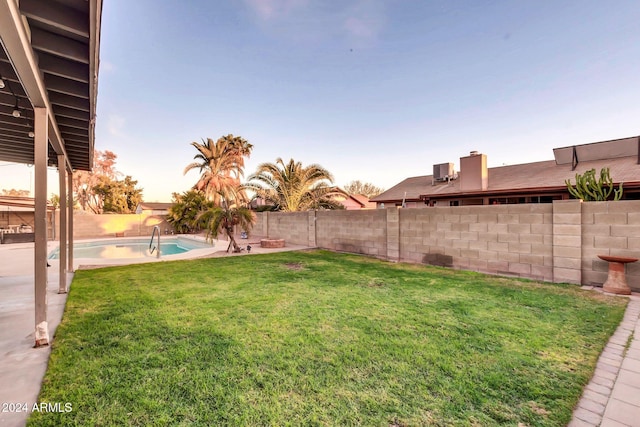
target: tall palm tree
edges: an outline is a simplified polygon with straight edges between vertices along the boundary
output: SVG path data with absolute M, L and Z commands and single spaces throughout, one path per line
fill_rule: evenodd
M 246 201 L 246 195 L 240 185 L 240 178 L 244 176 L 244 158 L 250 156 L 253 146 L 241 137 L 230 134 L 219 138 L 216 142 L 209 138 L 201 144 L 197 142 L 190 143 L 199 152 L 194 157 L 195 161 L 188 165 L 184 170 L 184 174 L 193 169 L 199 169 L 201 176 L 193 188 L 204 192 L 207 198 L 219 206 L 224 202 L 229 203 L 237 200 Z
M 235 205 L 214 206 L 202 212 L 199 216 L 199 222 L 205 225 L 207 232 L 207 239 L 211 240 L 223 231 L 229 239 L 229 245 L 226 251 L 240 252 L 241 249 L 235 240 L 234 235 L 235 226 L 239 226 L 244 230 L 249 231 L 255 222 L 255 218 L 253 212 L 246 207 L 241 206 Z
M 282 159 L 278 158 L 275 163 L 264 163 L 259 165 L 256 172 L 249 177 L 248 182 L 244 187 L 255 192 L 256 196 L 264 199 L 268 203 L 275 205 L 278 210 L 287 211 L 302 211 L 312 209 L 335 207 L 335 203 L 331 201 L 331 196 L 337 191 L 329 185 L 333 183 L 333 176 L 328 170 L 317 164 L 312 164 L 305 167 L 299 162 L 295 162 L 292 158 L 286 165 Z

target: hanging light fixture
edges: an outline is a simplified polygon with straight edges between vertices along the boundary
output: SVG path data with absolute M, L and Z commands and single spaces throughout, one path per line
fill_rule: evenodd
M 17 118 L 21 116 L 21 114 L 20 110 L 18 106 L 18 101 L 16 98 L 16 103 L 13 111 L 12 114 L 13 117 Z

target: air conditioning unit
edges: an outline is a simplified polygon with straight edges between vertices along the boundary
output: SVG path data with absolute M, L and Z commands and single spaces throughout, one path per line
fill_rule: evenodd
M 443 163 L 441 164 L 433 165 L 433 177 L 434 181 L 446 181 L 454 177 L 454 163 Z

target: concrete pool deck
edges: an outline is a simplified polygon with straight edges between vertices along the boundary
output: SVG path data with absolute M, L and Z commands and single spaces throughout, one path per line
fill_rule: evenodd
M 208 256 L 225 249 L 228 243 L 223 240 L 214 240 L 209 247 L 192 249 L 186 252 L 178 254 L 162 256 L 158 258 L 154 256 L 137 258 L 74 258 L 74 270 L 86 268 L 90 266 L 92 268 L 117 265 L 125 265 L 135 263 L 146 263 L 190 259 Z M 148 242 L 150 238 L 148 235 L 141 237 L 103 238 L 99 239 L 77 240 L 73 244 L 94 243 L 106 243 L 113 244 L 117 243 L 138 242 L 141 240 Z M 207 245 L 206 239 L 200 235 L 182 236 L 178 235 L 161 235 L 161 244 L 174 240 L 179 237 Z M 49 249 L 49 253 L 59 245 L 55 242 Z M 58 259 L 48 260 L 53 265 L 58 263 Z
M 7 427 L 25 426 L 29 413 L 17 411 L 26 405 L 30 413 L 33 406 L 38 400 L 42 380 L 46 371 L 52 346 L 34 348 L 34 243 L 0 244 L 0 317 L 0 426 Z M 49 335 L 55 346 L 55 331 L 62 318 L 66 301 L 67 294 L 58 294 L 59 268 L 59 260 L 49 260 L 47 290 Z M 193 251 L 170 257 L 177 259 L 247 255 L 246 249 L 238 254 L 227 254 L 223 252 L 229 243 L 220 239 L 213 248 L 208 248 L 205 252 Z M 97 260 L 92 259 L 74 259 L 74 269 L 93 268 L 138 263 L 140 259 Z M 248 244 L 252 246 L 251 254 L 267 253 L 305 249 L 308 247 L 297 245 L 288 245 L 284 248 L 274 249 L 264 249 L 259 247 L 259 238 L 253 237 L 248 240 L 238 240 L 238 244 L 245 249 Z M 48 254 L 58 246 L 58 242 L 49 242 Z M 143 262 L 165 262 L 168 260 L 154 258 Z M 72 281 L 73 273 L 69 273 L 68 282 Z M 74 405 L 78 402 L 69 402 Z

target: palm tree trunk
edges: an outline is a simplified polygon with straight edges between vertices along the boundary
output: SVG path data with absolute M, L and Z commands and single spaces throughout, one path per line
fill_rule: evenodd
M 233 228 L 231 230 L 227 229 L 225 230 L 227 235 L 229 239 L 229 245 L 227 249 L 227 253 L 228 252 L 233 248 L 233 252 L 239 252 L 242 250 L 241 249 L 237 244 L 234 237 Z

